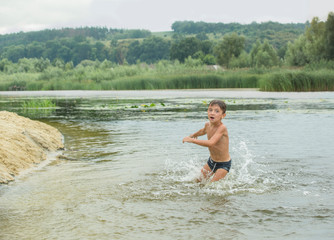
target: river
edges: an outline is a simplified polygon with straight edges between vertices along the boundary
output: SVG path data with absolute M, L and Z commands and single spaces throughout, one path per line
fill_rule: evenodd
M 26 92 L 0 92 L 0 109 L 11 111 L 49 124 L 59 129 L 63 133 L 66 148 L 62 158 L 51 157 L 47 162 L 18 177 L 14 182 L 0 186 L 0 239 L 209 239 L 334 239 L 334 150 L 333 146 L 334 128 L 334 92 L 288 93 L 271 93 L 252 90 L 237 91 L 229 90 L 167 90 L 163 91 L 70 91 Z M 208 186 L 193 181 L 208 158 L 208 149 L 192 144 L 182 144 L 182 139 L 203 127 L 207 118 L 206 111 L 208 102 L 216 97 L 226 101 L 228 114 L 223 121 L 229 132 L 232 169 L 225 179 Z M 58 107 L 47 109 L 23 109 L 22 102 L 50 98 Z

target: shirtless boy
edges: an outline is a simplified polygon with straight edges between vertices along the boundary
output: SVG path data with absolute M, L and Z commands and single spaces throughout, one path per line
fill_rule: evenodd
M 217 181 L 225 177 L 229 171 L 231 166 L 231 159 L 229 153 L 229 138 L 227 129 L 225 125 L 221 121 L 226 115 L 226 106 L 224 102 L 219 100 L 214 100 L 210 102 L 207 112 L 208 116 L 209 122 L 205 123 L 204 128 L 198 131 L 183 139 L 183 143 L 186 142 L 193 143 L 201 146 L 208 147 L 210 154 L 208 161 L 203 167 L 201 171 L 201 177 L 196 181 L 200 181 L 204 179 L 208 179 L 210 177 L 214 174 L 213 179 L 212 177 L 211 182 Z M 197 139 L 197 137 L 207 134 L 207 140 L 201 140 Z

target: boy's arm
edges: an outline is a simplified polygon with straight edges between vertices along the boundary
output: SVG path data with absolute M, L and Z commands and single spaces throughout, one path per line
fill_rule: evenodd
M 207 124 L 205 124 L 204 128 L 201 129 L 194 133 L 189 136 L 188 136 L 183 139 L 183 143 L 186 142 L 190 142 L 190 139 L 195 139 L 199 136 L 205 135 L 206 133 L 206 128 Z
M 206 127 L 203 128 L 196 132 L 190 135 L 189 137 L 193 138 L 197 138 L 198 136 L 202 136 L 206 134 Z
M 222 137 L 223 136 L 225 131 L 226 131 L 226 127 L 224 126 L 220 126 L 222 127 L 219 127 L 214 135 L 208 140 L 201 140 L 193 138 L 187 139 L 189 141 L 185 141 L 188 142 L 193 143 L 202 146 L 207 147 L 211 147 L 215 145 Z

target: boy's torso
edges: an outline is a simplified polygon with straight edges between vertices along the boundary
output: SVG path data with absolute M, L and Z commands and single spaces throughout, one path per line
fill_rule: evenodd
M 214 146 L 210 147 L 209 148 L 211 158 L 216 162 L 225 162 L 230 161 L 229 148 L 229 139 L 227 131 L 225 126 L 222 124 L 218 126 L 210 126 L 210 124 L 209 124 L 206 129 L 208 141 L 214 135 L 218 129 L 219 128 L 224 128 L 222 137 L 219 140 Z

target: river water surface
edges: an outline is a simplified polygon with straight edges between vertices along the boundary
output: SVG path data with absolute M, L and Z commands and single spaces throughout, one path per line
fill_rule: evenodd
M 0 92 L 0 109 L 11 111 L 49 124 L 59 129 L 63 133 L 66 148 L 62 158 L 50 157 L 49 161 L 18 177 L 15 182 L 0 186 L 0 239 L 193 239 L 334 239 L 334 150 L 333 146 L 334 128 L 334 92 L 296 93 L 271 93 L 251 91 L 200 90 L 202 91 L 107 91 L 96 92 L 74 91 L 52 92 Z M 214 98 L 225 99 L 227 106 L 227 116 L 223 121 L 229 131 L 232 169 L 225 179 L 208 186 L 193 181 L 208 158 L 208 149 L 195 145 L 181 143 L 184 137 L 202 128 L 207 120 L 207 103 Z M 23 109 L 22 102 L 46 98 L 52 100 L 58 107 L 49 109 Z

